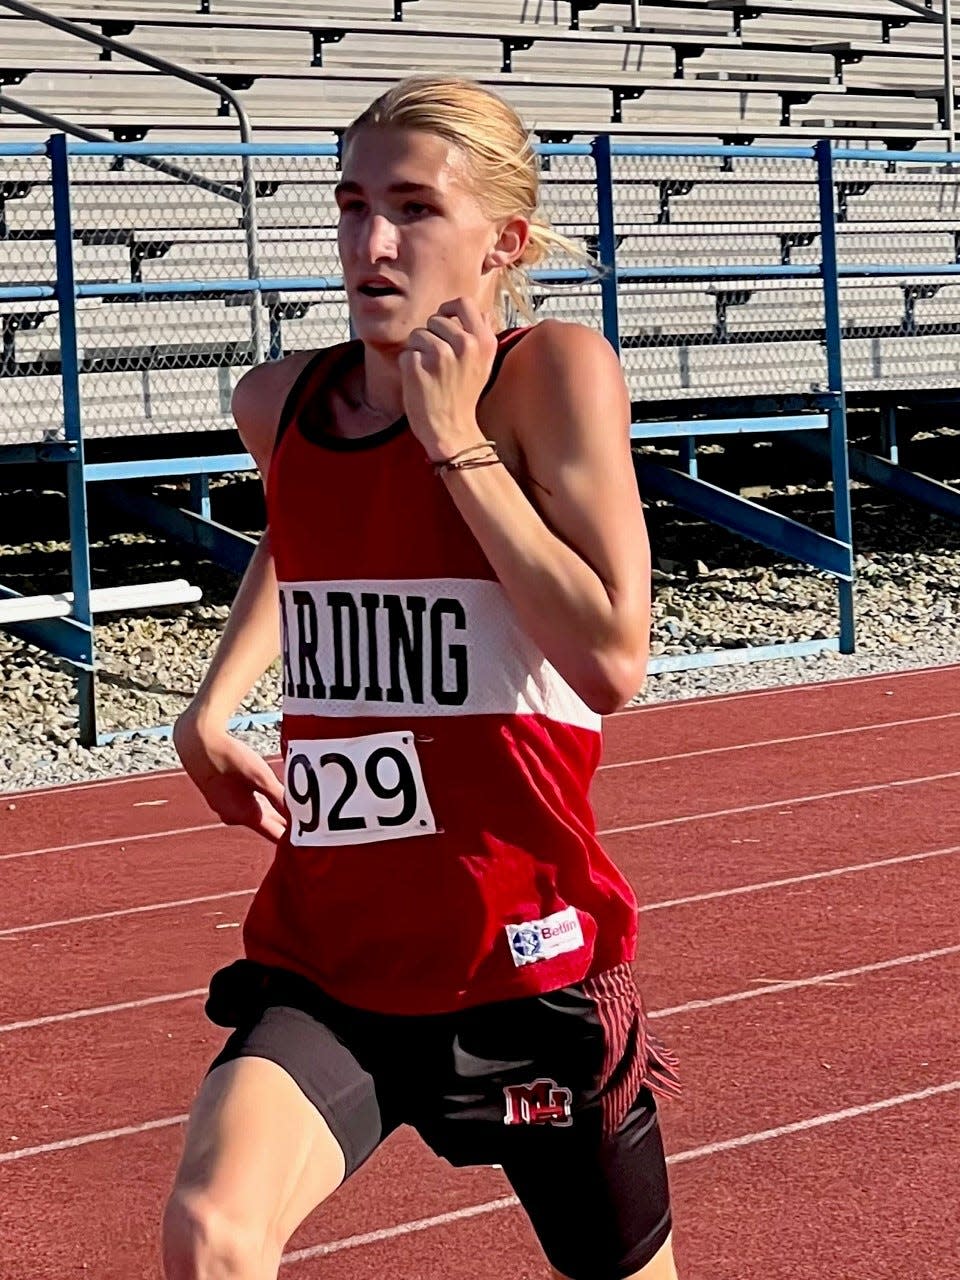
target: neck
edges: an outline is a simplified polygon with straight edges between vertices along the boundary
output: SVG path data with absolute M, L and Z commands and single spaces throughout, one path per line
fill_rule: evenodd
M 386 417 L 399 418 L 403 412 L 402 382 L 398 364 L 399 350 L 395 353 L 385 353 L 364 344 L 363 381 L 360 391 L 368 408 L 383 411 Z

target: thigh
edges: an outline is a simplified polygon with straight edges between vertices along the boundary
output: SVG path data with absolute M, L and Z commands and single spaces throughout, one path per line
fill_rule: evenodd
M 647 1280 L 674 1280 L 669 1243 L 671 1218 L 666 1164 L 653 1097 L 643 1088 L 615 1133 L 598 1138 L 578 1132 L 576 1122 L 567 1128 L 547 1126 L 527 1132 L 525 1144 L 504 1157 L 504 1171 L 513 1186 L 555 1271 L 568 1280 L 631 1280 L 638 1275 Z
M 268 1007 L 254 1024 L 233 1033 L 205 1080 L 191 1112 L 175 1190 L 182 1195 L 198 1197 L 229 1221 L 241 1222 L 258 1234 L 284 1243 L 307 1214 L 341 1183 L 379 1144 L 382 1128 L 373 1082 L 346 1047 L 324 1025 L 299 1008 Z
M 344 1156 L 328 1124 L 283 1069 L 268 1059 L 245 1057 L 223 1063 L 206 1078 L 190 1115 L 184 1149 L 173 1194 L 206 1208 L 224 1222 L 241 1225 L 251 1238 L 276 1242 L 281 1248 L 302 1220 L 342 1182 L 345 1170 Z

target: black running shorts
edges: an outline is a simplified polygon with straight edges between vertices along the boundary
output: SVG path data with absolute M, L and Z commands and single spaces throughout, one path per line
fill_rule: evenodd
M 397 1125 L 411 1124 L 434 1151 L 454 1165 L 497 1164 L 503 1167 L 552 1265 L 571 1280 L 624 1280 L 650 1261 L 667 1239 L 671 1224 L 666 1167 L 651 1085 L 670 1088 L 672 1063 L 649 1038 L 636 986 L 628 966 L 541 996 L 474 1007 L 450 1015 L 400 1016 L 360 1011 L 338 1003 L 298 975 L 241 960 L 213 976 L 206 1012 L 216 1024 L 236 1028 L 210 1069 L 242 1056 L 258 1056 L 280 1064 L 322 1114 L 343 1150 L 349 1177 Z

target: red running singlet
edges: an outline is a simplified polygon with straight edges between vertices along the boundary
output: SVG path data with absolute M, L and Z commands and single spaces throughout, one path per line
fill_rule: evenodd
M 347 1005 L 388 1013 L 427 1014 L 550 991 L 628 961 L 636 948 L 637 904 L 629 885 L 600 847 L 587 794 L 601 751 L 600 721 L 527 636 L 494 572 L 405 420 L 358 440 L 329 434 L 326 395 L 346 369 L 362 359 L 362 344 L 353 341 L 319 354 L 303 371 L 284 408 L 267 484 L 268 525 L 279 585 L 282 641 L 284 783 L 291 822 L 245 921 L 244 942 L 250 959 L 295 970 Z M 527 330 L 502 335 L 489 389 L 508 350 Z

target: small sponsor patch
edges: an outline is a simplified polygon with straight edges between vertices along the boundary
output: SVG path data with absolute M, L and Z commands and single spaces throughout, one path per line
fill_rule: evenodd
M 581 926 L 575 908 L 570 907 L 543 919 L 508 925 L 506 931 L 513 961 L 517 967 L 541 961 L 583 947 L 584 941 Z
M 504 1091 L 506 1105 L 504 1123 L 508 1125 L 532 1124 L 549 1124 L 562 1127 L 572 1125 L 572 1094 L 570 1089 L 559 1086 L 554 1079 L 540 1078 L 528 1084 L 505 1086 Z

